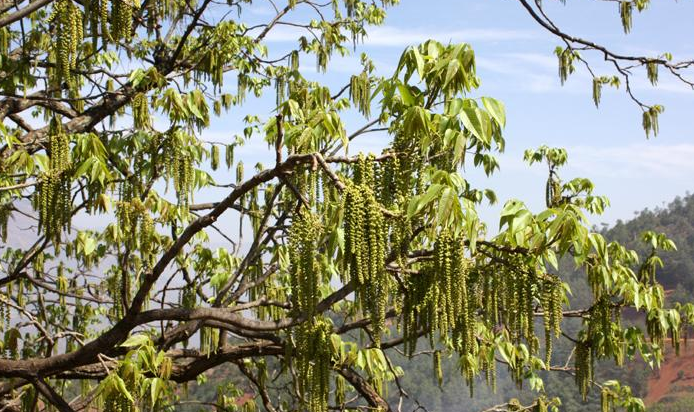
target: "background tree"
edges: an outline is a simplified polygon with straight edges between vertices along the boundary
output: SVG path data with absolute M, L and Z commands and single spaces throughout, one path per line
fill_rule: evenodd
M 363 71 L 348 78 L 342 88 L 335 91 L 301 76 L 300 59 L 314 58 L 319 70 L 327 70 L 330 57 L 365 36 L 365 25 L 382 23 L 390 3 L 289 1 L 264 23 L 242 24 L 249 1 L 106 1 L 39 0 L 3 6 L 0 17 L 2 146 L 0 150 L 0 223 L 7 241 L 2 247 L 1 272 L 4 358 L 0 360 L 2 407 L 7 410 L 161 410 L 186 404 L 221 410 L 396 410 L 386 401 L 389 389 L 407 398 L 391 356 L 398 350 L 408 357 L 426 354 L 433 359 L 432 374 L 442 381 L 441 357 L 456 356 L 460 376 L 472 393 L 481 374 L 493 389 L 498 364 L 508 369 L 514 381 L 538 392 L 528 406 L 512 398 L 496 409 L 549 408 L 560 402 L 544 395 L 542 372 L 572 373 L 584 397 L 597 386 L 604 406 L 641 410 L 643 404 L 620 382 L 595 382 L 593 364 L 608 357 L 619 364 L 638 355 L 655 366 L 667 338 L 677 348 L 681 331 L 694 314 L 691 306 L 665 309 L 662 287 L 654 279 L 658 250 L 675 248 L 664 236 L 649 232 L 643 237 L 654 252 L 643 263 L 629 250 L 589 229 L 585 213 L 600 213 L 608 204 L 585 178 L 562 181 L 558 169 L 568 161 L 566 151 L 544 147 L 526 153 L 527 162 L 547 164 L 546 209 L 535 215 L 516 199 L 504 204 L 498 234 L 492 236 L 476 214 L 477 205 L 497 198 L 490 190 L 473 186 L 460 171 L 465 165 L 493 173 L 498 166 L 494 154 L 503 150 L 504 105 L 493 98 L 473 95 L 479 84 L 470 46 L 429 41 L 405 51 L 392 77 L 375 77 L 371 60 L 363 56 Z M 558 259 L 570 256 L 588 279 L 593 293 L 585 307 L 568 309 L 567 285 L 559 272 Z M 225 145 L 200 139 L 211 118 L 230 112 L 245 119 L 248 126 L 236 143 Z M 234 364 L 235 373 L 220 386 L 215 401 L 187 397 L 185 383 L 205 380 L 209 370 Z M 250 174 L 233 154 L 238 146 L 261 139 L 267 143 L 270 166 L 258 164 Z M 306 30 L 294 49 L 272 54 L 263 39 L 282 25 Z M 563 317 L 581 318 L 568 359 L 552 357 L 552 341 L 561 334 Z M 348 144 L 378 130 L 391 139 L 380 154 L 348 155 Z M 247 94 L 259 96 L 273 87 L 277 102 L 262 115 L 242 111 Z M 628 306 L 645 314 L 646 329 L 621 325 L 621 310 Z M 360 114 L 365 123 L 350 133 L 342 119 L 344 114 Z M 99 229 L 80 229 L 78 222 L 98 221 Z M 225 180 L 217 182 L 209 172 L 222 168 Z M 212 235 L 228 243 L 215 249 Z M 214 197 L 214 202 L 196 203 L 201 197 Z M 237 236 L 224 225 L 233 220 Z

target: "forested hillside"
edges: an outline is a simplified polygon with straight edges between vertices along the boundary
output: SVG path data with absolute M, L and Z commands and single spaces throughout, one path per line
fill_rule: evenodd
M 678 197 L 665 208 L 653 210 L 643 210 L 633 219 L 625 223 L 621 221 L 604 233 L 609 239 L 621 242 L 627 246 L 638 250 L 642 255 L 646 253 L 647 246 L 639 241 L 639 234 L 646 230 L 665 233 L 677 244 L 677 251 L 662 253 L 664 265 L 658 272 L 658 279 L 666 289 L 672 290 L 671 300 L 678 301 L 691 300 L 694 289 L 694 195 L 689 194 L 683 198 Z

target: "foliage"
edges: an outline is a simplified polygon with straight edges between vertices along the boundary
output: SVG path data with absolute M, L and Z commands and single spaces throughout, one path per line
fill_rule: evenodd
M 330 408 L 390 411 L 389 391 L 407 394 L 398 384 L 403 371 L 390 360 L 400 346 L 412 358 L 424 344 L 434 356 L 432 375 L 444 381 L 441 356 L 456 358 L 457 373 L 473 394 L 480 375 L 494 389 L 498 363 L 506 367 L 514 384 L 536 391 L 525 407 L 517 398 L 503 399 L 506 410 L 558 408 L 560 400 L 547 395 L 543 379 L 547 371 L 571 372 L 584 399 L 597 384 L 594 364 L 609 359 L 619 365 L 638 356 L 657 366 L 667 336 L 678 347 L 680 333 L 694 318 L 692 305 L 666 309 L 663 290 L 654 277 L 660 250 L 673 250 L 674 244 L 662 234 L 646 234 L 652 253 L 641 263 L 636 253 L 590 229 L 586 214 L 602 212 L 608 203 L 585 178 L 562 181 L 559 170 L 569 159 L 565 150 L 543 147 L 526 152 L 526 161 L 548 165 L 546 209 L 533 213 L 518 199 L 505 202 L 495 236 L 477 216 L 476 209 L 497 195 L 465 179 L 463 167 L 478 167 L 491 176 L 499 166 L 495 155 L 504 150 L 505 109 L 497 99 L 474 95 L 479 86 L 473 49 L 467 44 L 444 44 L 431 40 L 405 50 L 392 76 L 376 77 L 372 62 L 364 55 L 362 72 L 344 80 L 347 86 L 336 92 L 301 75 L 299 60 L 311 57 L 324 72 L 332 56 L 366 35 L 365 26 L 382 23 L 389 0 L 373 3 L 351 0 L 323 4 L 291 0 L 265 23 L 242 23 L 251 2 L 107 1 L 37 0 L 2 21 L 2 139 L 0 173 L 0 226 L 10 241 L 2 246 L 0 276 L 4 359 L 0 359 L 2 407 L 33 411 L 40 403 L 65 411 L 93 408 L 108 411 L 168 410 L 189 401 L 178 385 L 206 379 L 208 370 L 233 362 L 255 397 L 238 405 L 239 385 L 220 384 L 214 409 L 325 412 Z M 242 116 L 248 127 L 231 143 L 202 140 L 212 118 L 228 113 Z M 571 259 L 589 283 L 591 295 L 582 307 L 570 310 L 570 290 L 558 267 L 561 258 Z M 644 408 L 628 387 L 610 380 L 602 384 L 604 405 L 635 412 Z M 296 46 L 277 57 L 263 40 L 282 24 L 305 29 Z M 573 337 L 573 367 L 557 360 L 552 341 L 561 334 L 563 317 L 579 318 Z M 262 140 L 268 144 L 272 165 L 258 164 L 250 174 L 234 148 Z M 350 142 L 378 130 L 389 138 L 381 154 L 349 155 Z M 262 96 L 274 87 L 273 117 L 244 112 L 245 99 Z M 645 314 L 646 328 L 621 324 L 624 307 Z M 30 222 L 30 246 L 19 243 L 17 218 Z M 366 124 L 349 135 L 343 115 L 360 115 Z M 30 126 L 20 115 L 29 109 L 47 125 Z M 238 217 L 238 238 L 223 225 Z M 218 231 L 225 247 L 215 247 L 213 237 Z M 655 113 L 646 130 L 658 131 Z M 100 222 L 91 229 L 80 229 L 86 221 Z M 197 203 L 209 195 L 215 202 Z M 225 16 L 236 11 L 238 21 Z
M 694 400 L 690 395 L 686 397 L 681 397 L 673 400 L 669 402 L 665 402 L 659 403 L 648 409 L 654 412 L 682 412 L 686 411 L 691 410 L 691 405 Z

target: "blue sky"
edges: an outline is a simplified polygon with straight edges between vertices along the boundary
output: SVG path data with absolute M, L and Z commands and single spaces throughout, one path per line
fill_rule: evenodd
M 643 101 L 664 104 L 667 110 L 661 117 L 661 134 L 647 141 L 640 124 L 640 111 L 622 90 L 604 89 L 601 109 L 596 109 L 591 98 L 591 83 L 588 73 L 580 68 L 562 87 L 557 74 L 557 63 L 552 51 L 560 42 L 535 23 L 518 2 L 511 0 L 433 0 L 425 1 L 403 0 L 400 5 L 390 10 L 384 26 L 371 29 L 369 38 L 351 56 L 333 59 L 327 74 L 317 74 L 312 60 L 301 63 L 308 75 L 338 89 L 349 75 L 360 71 L 359 54 L 365 50 L 374 61 L 380 74 L 391 74 L 404 47 L 432 38 L 444 42 L 469 42 L 476 51 L 478 71 L 483 86 L 473 96 L 492 96 L 505 102 L 508 119 L 506 131 L 507 151 L 500 157 L 501 171 L 489 179 L 471 169 L 465 173 L 475 186 L 495 188 L 500 199 L 520 198 L 537 211 L 542 207 L 545 173 L 543 166 L 526 167 L 522 162 L 522 150 L 545 144 L 569 149 L 569 166 L 561 173 L 565 178 L 588 177 L 596 183 L 596 192 L 610 196 L 612 207 L 602 216 L 591 218 L 594 224 L 631 218 L 634 211 L 656 207 L 694 188 L 694 142 L 690 121 L 694 108 L 694 93 L 661 71 L 659 87 L 654 88 L 645 80 L 645 73 L 635 72 L 634 90 Z M 694 47 L 686 39 L 692 38 L 692 30 L 687 28 L 694 13 L 694 3 L 656 0 L 650 9 L 640 14 L 635 13 L 632 34 L 624 35 L 615 3 L 593 0 L 571 0 L 565 6 L 554 0 L 546 0 L 547 12 L 564 31 L 601 43 L 618 52 L 653 55 L 666 51 L 673 53 L 676 59 L 694 57 Z M 235 114 L 218 119 L 201 137 L 206 140 L 229 141 L 243 126 L 239 120 L 247 113 L 270 116 L 272 96 L 232 110 Z M 253 143 L 239 152 L 248 168 L 271 155 L 261 143 Z M 284 29 L 268 37 L 270 52 L 282 50 L 297 39 L 296 32 Z M 372 135 L 349 150 L 353 153 L 360 149 L 377 151 L 386 143 L 382 137 Z M 273 12 L 268 3 L 257 1 L 245 17 L 265 19 Z M 482 211 L 483 218 L 494 228 L 500 205 Z M 598 74 L 613 75 L 597 55 L 591 55 Z M 362 123 L 348 117 L 348 130 L 357 129 Z

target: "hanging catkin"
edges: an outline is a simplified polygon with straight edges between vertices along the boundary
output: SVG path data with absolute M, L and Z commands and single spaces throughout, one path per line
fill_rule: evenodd
M 52 57 L 50 60 L 55 61 L 56 67 L 53 73 L 55 73 L 55 83 L 59 84 L 63 83 L 69 87 L 74 87 L 74 81 L 71 70 L 76 69 L 77 55 L 83 39 L 83 15 L 81 9 L 76 6 L 71 0 L 59 0 L 54 3 L 52 12 L 47 21 L 49 22 L 56 37 L 56 41 L 52 43 Z
M 386 311 L 391 284 L 390 278 L 385 272 L 385 262 L 387 243 L 387 231 L 381 207 L 373 191 L 374 181 L 373 158 L 367 159 L 361 155 L 355 171 L 354 182 L 347 186 L 343 194 L 344 225 L 345 235 L 345 259 L 350 279 L 345 279 L 356 283 L 357 297 L 360 305 L 369 315 L 372 321 L 373 335 L 378 346 L 380 342 L 380 335 L 384 328 Z
M 49 169 L 42 174 L 37 193 L 38 197 L 39 223 L 39 229 L 57 244 L 60 242 L 60 235 L 62 230 L 69 230 L 72 211 L 72 206 L 70 185 L 71 181 L 69 171 L 71 167 L 70 158 L 69 139 L 68 135 L 62 132 L 62 126 L 57 118 L 53 118 L 49 126 Z

